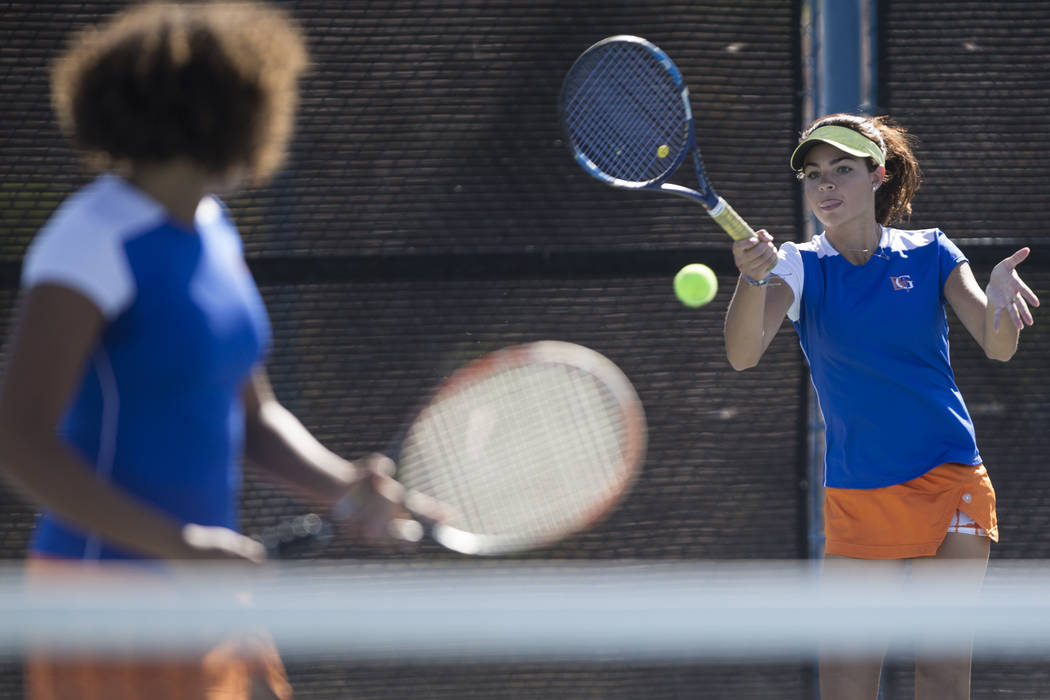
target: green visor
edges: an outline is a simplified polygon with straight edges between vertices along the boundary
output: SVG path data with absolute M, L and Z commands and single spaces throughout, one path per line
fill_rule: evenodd
M 827 143 L 852 156 L 862 158 L 872 158 L 878 166 L 885 166 L 885 155 L 879 145 L 854 130 L 847 127 L 832 125 L 817 128 L 797 146 L 791 157 L 791 166 L 794 171 L 802 171 L 805 153 L 818 142 Z

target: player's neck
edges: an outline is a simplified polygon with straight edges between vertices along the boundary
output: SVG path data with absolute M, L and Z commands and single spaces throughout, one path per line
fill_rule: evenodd
M 851 222 L 832 228 L 828 227 L 825 231 L 826 238 L 837 251 L 854 265 L 864 265 L 878 250 L 882 235 L 882 228 L 877 222 L 867 219 Z
M 184 160 L 173 160 L 168 162 L 144 164 L 140 163 L 129 165 L 122 173 L 127 180 L 165 208 L 173 219 L 188 230 L 194 230 L 195 214 L 200 201 L 209 190 L 209 184 L 215 178 L 194 163 Z

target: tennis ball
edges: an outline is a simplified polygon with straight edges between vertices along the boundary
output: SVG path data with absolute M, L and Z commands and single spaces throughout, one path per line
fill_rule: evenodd
M 684 266 L 674 277 L 674 290 L 677 297 L 684 305 L 694 308 L 702 306 L 710 302 L 714 297 L 717 291 L 717 278 L 714 272 L 708 266 L 698 263 L 694 263 Z
M 658 157 L 662 159 L 667 157 L 669 154 L 669 146 L 665 144 L 658 147 L 657 152 Z

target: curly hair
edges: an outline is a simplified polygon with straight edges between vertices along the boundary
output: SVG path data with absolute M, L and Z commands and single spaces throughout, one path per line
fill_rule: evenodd
M 911 201 L 921 184 L 921 170 L 912 150 L 914 139 L 906 130 L 885 116 L 867 117 L 844 113 L 837 113 L 822 117 L 812 122 L 802 133 L 800 141 L 804 140 L 816 129 L 823 126 L 842 126 L 852 129 L 879 145 L 886 155 L 885 177 L 875 196 L 876 220 L 881 224 L 886 225 L 909 218 L 912 210 Z M 878 167 L 870 157 L 867 161 L 869 170 L 873 171 Z
M 304 38 L 298 26 L 280 10 L 251 2 L 151 3 L 127 9 L 100 25 L 80 31 L 54 65 L 51 78 L 52 100 L 59 125 L 94 167 L 110 167 L 122 161 L 154 163 L 187 157 L 211 172 L 222 174 L 235 167 L 244 167 L 251 183 L 262 184 L 281 166 L 292 130 L 298 99 L 298 79 L 309 62 Z

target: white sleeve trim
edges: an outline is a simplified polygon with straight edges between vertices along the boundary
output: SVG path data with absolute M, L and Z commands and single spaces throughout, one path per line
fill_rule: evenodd
M 771 274 L 778 276 L 791 288 L 794 299 L 787 312 L 788 318 L 793 322 L 798 321 L 800 313 L 800 303 L 804 280 L 804 268 L 801 256 L 795 243 L 786 241 L 781 247 L 778 253 L 778 261 Z
M 162 222 L 162 212 L 153 207 L 129 206 L 104 185 L 111 183 L 102 181 L 76 194 L 64 203 L 38 234 L 31 245 L 24 260 L 21 285 L 24 290 L 45 283 L 67 287 L 81 294 L 97 306 L 106 319 L 112 319 L 129 306 L 136 292 L 135 280 L 123 246 L 131 235 L 148 230 Z
M 52 284 L 67 287 L 81 294 L 97 306 L 105 318 L 112 318 L 126 307 L 134 293 L 134 284 L 126 260 L 121 260 L 111 246 L 101 245 L 87 255 L 83 255 L 84 251 L 63 246 L 57 238 L 40 239 L 40 244 L 32 247 L 26 259 L 22 280 L 23 288 L 28 289 L 41 284 Z

